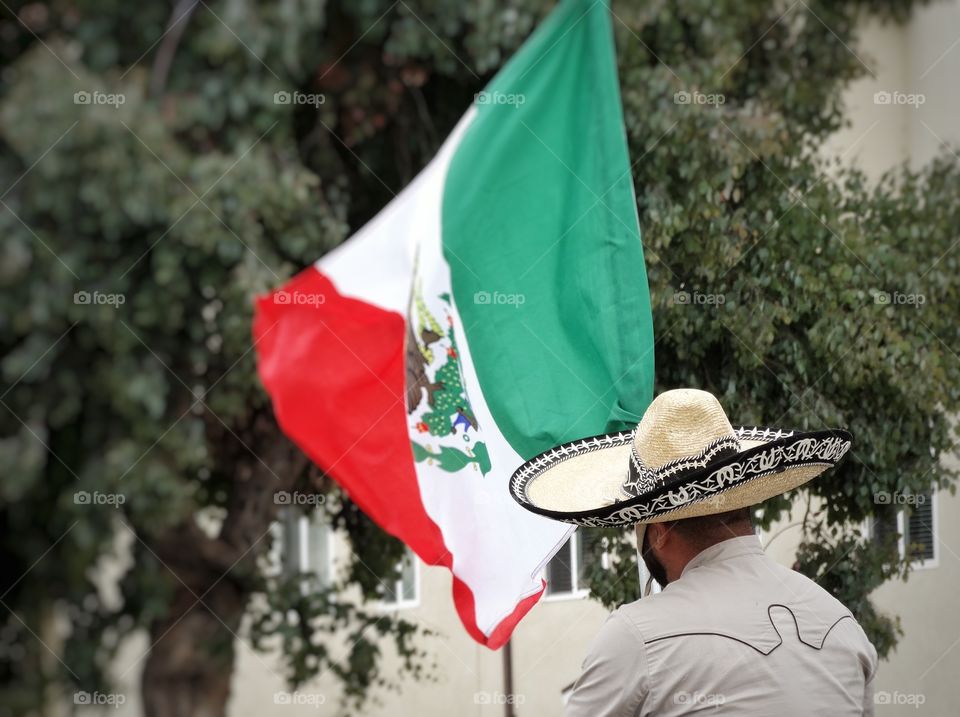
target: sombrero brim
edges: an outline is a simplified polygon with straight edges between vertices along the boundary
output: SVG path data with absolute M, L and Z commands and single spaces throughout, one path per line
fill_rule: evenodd
M 686 473 L 678 483 L 668 483 L 636 497 L 625 499 L 621 490 L 627 475 L 633 432 L 624 432 L 591 437 L 558 446 L 526 462 L 513 475 L 510 485 L 511 495 L 527 510 L 553 519 L 589 527 L 610 527 L 675 520 L 719 513 L 753 505 L 798 487 L 837 464 L 849 450 L 853 438 L 849 432 L 839 429 L 804 432 L 752 427 L 734 428 L 741 447 L 739 452 L 702 469 Z

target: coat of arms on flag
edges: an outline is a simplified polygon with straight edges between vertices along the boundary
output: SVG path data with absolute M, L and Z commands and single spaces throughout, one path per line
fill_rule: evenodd
M 382 528 L 407 543 L 424 562 L 452 570 L 454 601 L 464 626 L 479 643 L 498 648 L 544 591 L 541 568 L 568 536 L 569 527 L 525 511 L 508 496 L 509 477 L 525 460 L 559 443 L 625 428 L 637 422 L 653 395 L 653 336 L 650 304 L 621 108 L 609 11 L 603 2 L 565 0 L 548 17 L 477 98 L 428 165 L 389 205 L 352 237 L 278 290 L 289 296 L 323 295 L 324 301 L 276 301 L 277 292 L 258 300 L 254 329 L 261 376 L 283 430 Z
M 485 475 L 490 469 L 490 460 L 466 392 L 452 315 L 452 297 L 445 293 L 435 299 L 442 317 L 439 321 L 423 298 L 419 282 L 415 282 L 407 318 L 406 355 L 406 398 L 412 432 L 411 442 L 415 461 L 438 465 L 443 470 L 454 474 L 469 464 Z

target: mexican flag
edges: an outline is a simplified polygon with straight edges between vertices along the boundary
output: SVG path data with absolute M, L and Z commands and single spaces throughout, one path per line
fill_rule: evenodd
M 423 171 L 373 219 L 346 242 L 257 303 L 254 330 L 260 374 L 283 430 L 383 529 L 405 542 L 426 564 L 444 566 L 452 572 L 454 604 L 470 636 L 491 648 L 500 647 L 545 590 L 541 569 L 569 535 L 570 527 L 523 511 L 507 493 L 510 475 L 523 461 L 559 443 L 633 426 L 653 396 L 653 337 L 650 305 L 620 100 L 610 15 L 603 1 L 569 0 L 560 4 L 482 92 Z

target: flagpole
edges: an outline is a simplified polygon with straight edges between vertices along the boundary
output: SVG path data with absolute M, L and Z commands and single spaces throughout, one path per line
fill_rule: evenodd
M 512 651 L 511 645 L 513 641 L 508 639 L 502 649 L 503 680 L 505 717 L 516 717 L 514 709 L 513 688 Z
M 638 585 L 639 587 L 637 599 L 645 598 L 643 560 L 642 554 L 643 542 L 646 530 L 646 525 L 635 527 L 636 544 L 636 552 L 638 575 Z M 650 584 L 648 579 L 647 584 L 648 589 Z
M 644 581 L 642 555 L 640 547 L 637 547 L 636 553 L 638 576 L 638 584 L 639 588 L 638 593 L 638 599 L 643 598 Z

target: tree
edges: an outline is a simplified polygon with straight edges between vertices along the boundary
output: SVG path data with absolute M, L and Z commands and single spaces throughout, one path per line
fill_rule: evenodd
M 479 89 L 551 7 L 547 0 L 467 4 L 438 2 L 179 2 L 173 7 L 83 0 L 12 4 L 1 21 L 0 139 L 2 256 L 0 453 L 8 467 L 0 496 L 3 544 L 2 710 L 26 714 L 65 689 L 105 689 L 106 671 L 123 637 L 145 628 L 153 646 L 142 670 L 147 715 L 224 714 L 237 631 L 249 625 L 253 644 L 266 650 L 279 639 L 293 685 L 325 670 L 339 678 L 353 707 L 387 678 L 377 668 L 381 635 L 398 645 L 409 673 L 420 676 L 428 659 L 419 627 L 329 597 L 309 576 L 271 577 L 259 569 L 282 493 L 324 498 L 330 519 L 349 534 L 354 553 L 337 591 L 353 586 L 371 599 L 402 553 L 279 434 L 255 374 L 250 335 L 251 299 L 317 258 L 370 218 L 426 163 Z M 809 521 L 803 568 L 841 578 L 833 587 L 870 619 L 869 589 L 904 567 L 849 538 L 846 526 L 874 513 L 877 491 L 920 491 L 932 479 L 948 485 L 955 479 L 938 460 L 953 443 L 947 416 L 957 408 L 955 257 L 948 253 L 958 213 L 956 162 L 948 158 L 916 172 L 898 170 L 874 188 L 856 171 L 826 167 L 814 150 L 843 123 L 841 89 L 865 70 L 848 48 L 856 46 L 856 21 L 865 12 L 902 20 L 914 3 L 903 0 L 800 3 L 782 15 L 767 3 L 683 1 L 665 5 L 613 3 L 624 105 L 654 304 L 659 385 L 708 387 L 741 420 L 809 427 L 848 425 L 858 441 L 843 467 L 810 488 L 829 508 Z M 595 592 L 609 602 L 633 598 L 631 551 L 617 532 L 608 541 L 623 570 L 595 575 Z M 355 637 L 347 660 L 335 660 L 323 638 L 335 629 Z M 881 647 L 895 641 L 895 623 L 878 615 L 866 626 Z M 123 574 L 117 595 L 96 579 L 116 559 Z M 895 293 L 924 295 L 923 307 L 877 303 Z M 769 521 L 789 504 L 785 498 L 766 507 Z M 837 536 L 815 541 L 817 521 Z M 130 547 L 124 563 L 117 536 Z

